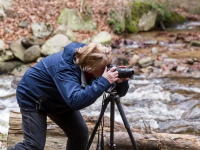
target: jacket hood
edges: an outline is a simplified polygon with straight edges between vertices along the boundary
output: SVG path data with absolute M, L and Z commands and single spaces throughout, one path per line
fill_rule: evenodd
M 77 48 L 79 48 L 85 46 L 85 44 L 81 43 L 80 43 L 75 42 L 71 43 L 66 46 L 65 45 L 64 51 L 62 56 L 64 60 L 71 62 L 72 62 L 74 58 L 74 54 Z

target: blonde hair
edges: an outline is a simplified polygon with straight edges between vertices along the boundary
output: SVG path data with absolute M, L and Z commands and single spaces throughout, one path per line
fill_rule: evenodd
M 83 47 L 76 50 L 75 55 L 76 64 L 80 67 L 83 71 L 91 73 L 92 71 L 97 70 L 102 67 L 105 66 L 109 65 L 112 61 L 111 52 L 111 47 L 102 45 L 103 44 L 97 43 L 89 43 Z

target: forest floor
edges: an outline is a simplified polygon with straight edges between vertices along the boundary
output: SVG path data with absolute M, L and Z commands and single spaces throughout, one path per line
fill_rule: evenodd
M 1 39 L 7 44 L 12 41 L 13 41 L 17 40 L 20 36 L 24 37 L 32 34 L 30 26 L 32 22 L 45 22 L 54 26 L 54 29 L 59 26 L 56 22 L 62 9 L 65 8 L 73 8 L 77 9 L 81 12 L 90 12 L 93 14 L 90 18 L 97 22 L 98 28 L 96 31 L 81 31 L 75 32 L 75 35 L 77 39 L 77 41 L 81 41 L 101 31 L 107 31 L 111 34 L 111 29 L 110 29 L 108 24 L 107 23 L 107 14 L 111 8 L 116 7 L 119 3 L 122 7 L 123 6 L 127 4 L 128 0 L 104 0 L 100 1 L 92 0 L 84 0 L 86 1 L 80 0 L 42 0 L 44 1 L 38 0 L 14 0 L 15 4 L 10 8 L 9 12 L 6 12 L 7 16 L 7 17 L 3 19 L 0 23 L 0 39 Z M 29 24 L 28 28 L 21 28 L 18 26 L 20 22 L 25 20 L 29 20 Z M 13 32 L 12 34 L 8 33 L 4 28 L 8 28 L 12 30 Z
M 6 12 L 7 17 L 0 21 L 0 38 L 8 45 L 9 42 L 17 40 L 19 37 L 23 37 L 27 36 L 32 35 L 31 29 L 30 27 L 31 23 L 36 22 L 45 22 L 50 24 L 54 26 L 54 30 L 58 25 L 56 22 L 58 17 L 60 13 L 63 8 L 75 8 L 82 12 L 86 12 L 92 14 L 91 18 L 97 22 L 98 29 L 94 31 L 78 31 L 74 33 L 78 42 L 79 42 L 100 32 L 101 31 L 106 31 L 112 34 L 114 39 L 120 37 L 112 33 L 112 31 L 109 26 L 107 22 L 108 12 L 112 9 L 116 7 L 122 7 L 127 5 L 130 0 L 103 0 L 99 1 L 95 0 L 42 0 L 44 1 L 38 0 L 14 0 L 14 4 L 10 10 Z M 156 1 L 166 2 L 168 7 L 172 7 L 176 6 L 178 11 L 183 14 L 188 18 L 192 20 L 200 20 L 200 16 L 188 13 L 186 13 L 199 9 L 193 9 L 196 7 L 190 7 L 193 6 L 200 7 L 198 4 L 199 0 L 191 0 L 188 6 L 188 0 L 182 0 L 180 5 L 180 0 L 153 0 Z M 20 28 L 19 23 L 24 20 L 28 20 L 29 24 L 28 28 Z M 13 31 L 13 33 L 9 33 L 4 29 L 7 28 Z

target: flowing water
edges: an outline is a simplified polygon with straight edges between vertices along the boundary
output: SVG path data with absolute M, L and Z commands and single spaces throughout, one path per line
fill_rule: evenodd
M 128 92 L 125 96 L 120 99 L 121 103 L 126 116 L 131 127 L 147 130 L 150 132 L 153 130 L 156 130 L 160 132 L 181 133 L 198 134 L 200 131 L 199 119 L 200 113 L 200 81 L 196 79 L 185 78 L 183 79 L 172 79 L 168 78 L 156 79 L 147 80 L 139 76 L 134 79 L 129 80 L 130 87 Z M 8 130 L 9 112 L 13 110 L 15 111 L 19 111 L 18 105 L 16 101 L 15 93 L 15 89 L 11 87 L 11 82 L 14 77 L 12 76 L 0 76 L 0 115 L 1 113 L 0 122 L 0 132 L 6 134 Z M 99 116 L 103 99 L 101 96 L 94 104 L 82 110 L 81 111 L 83 115 L 94 115 Z M 121 116 L 119 114 L 117 107 L 115 107 L 115 120 L 121 122 L 122 122 Z M 110 116 L 110 107 L 109 104 L 104 115 Z
M 200 85 L 198 80 L 192 79 L 175 79 L 163 78 L 161 79 L 154 79 L 150 80 L 142 79 L 135 79 L 129 80 L 130 87 L 128 92 L 125 96 L 121 98 L 121 103 L 126 116 L 131 127 L 142 129 L 150 133 L 152 130 L 156 130 L 160 132 L 181 133 L 198 134 L 200 130 L 199 122 L 200 110 L 200 95 L 199 97 L 200 89 Z M 94 114 L 98 115 L 101 109 L 101 100 L 98 100 L 96 103 L 83 111 L 81 111 L 85 114 Z M 115 119 L 117 121 L 122 122 L 121 117 L 118 112 L 117 107 L 115 113 L 116 114 Z M 108 116 L 110 115 L 109 106 L 105 114 Z

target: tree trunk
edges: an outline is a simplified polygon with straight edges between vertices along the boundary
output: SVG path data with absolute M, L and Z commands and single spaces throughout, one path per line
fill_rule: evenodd
M 155 133 L 148 134 L 140 130 L 135 129 L 131 129 L 134 138 L 136 143 L 139 150 L 200 150 L 200 144 L 199 140 L 197 136 L 180 134 Z M 57 149 L 61 150 L 65 150 L 67 138 L 65 136 L 62 130 L 52 121 L 48 117 L 47 122 L 47 136 L 46 141 L 45 150 L 53 150 Z M 23 141 L 23 133 L 21 127 L 21 114 L 18 112 L 11 112 L 10 117 L 9 125 L 10 125 L 7 141 L 8 149 L 13 146 L 17 143 Z M 117 150 L 134 150 L 134 149 L 127 132 L 123 124 L 115 122 L 114 128 L 114 141 Z M 109 149 L 108 145 L 110 140 L 110 120 L 108 117 L 104 117 L 104 137 L 105 149 Z M 99 117 L 93 117 L 83 116 L 88 126 L 90 133 L 92 132 L 98 118 Z M 96 150 L 96 144 L 97 138 L 96 135 L 90 147 L 90 150 Z

